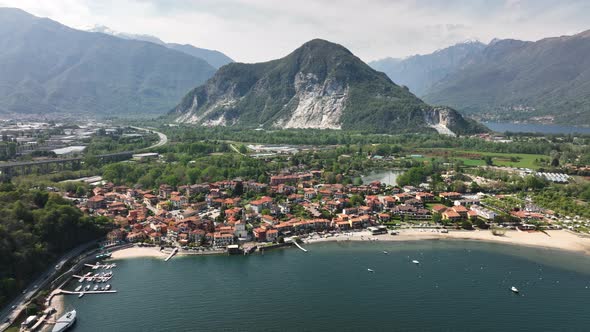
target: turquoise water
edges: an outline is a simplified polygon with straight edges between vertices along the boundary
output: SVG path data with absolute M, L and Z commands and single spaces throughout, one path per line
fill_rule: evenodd
M 76 308 L 79 319 L 73 331 L 426 331 L 587 331 L 590 321 L 588 305 L 590 301 L 590 257 L 555 251 L 464 241 L 432 241 L 415 242 L 329 243 L 308 245 L 308 254 L 293 248 L 268 252 L 264 255 L 241 256 L 177 257 L 168 262 L 150 258 L 119 260 L 112 283 L 119 293 L 108 295 L 88 295 L 81 299 L 71 296 L 66 299 L 66 305 Z M 514 285 L 522 291 L 520 295 L 513 294 L 509 288 Z M 412 259 L 420 260 L 420 265 L 411 264 Z M 369 274 L 368 267 L 376 272 Z
M 509 123 L 502 123 L 486 122 L 483 124 L 494 131 L 503 133 L 507 131 L 512 132 L 527 132 L 531 133 L 554 134 L 590 134 L 590 127 L 583 127 L 560 125 L 529 124 Z

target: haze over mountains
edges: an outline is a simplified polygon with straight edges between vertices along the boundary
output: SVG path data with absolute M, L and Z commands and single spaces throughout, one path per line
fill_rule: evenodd
M 535 42 L 512 40 L 496 40 L 485 46 L 479 43 L 471 43 L 459 44 L 431 54 L 399 60 L 387 59 L 370 63 L 373 67 L 384 71 L 395 81 L 407 86 L 429 103 L 447 105 L 480 119 L 504 121 L 520 121 L 585 125 L 590 125 L 590 30 L 576 35 L 548 38 Z
M 13 114 L 89 114 L 97 116 L 114 115 L 137 115 L 142 116 L 159 115 L 171 109 L 186 92 L 205 81 L 214 74 L 215 68 L 202 59 L 149 42 L 123 39 L 100 33 L 93 33 L 72 29 L 49 19 L 36 17 L 18 9 L 0 8 L 0 114 L 8 115 Z
M 393 132 L 426 131 L 433 127 L 442 132 L 468 133 L 483 130 L 480 126 L 463 118 L 460 114 L 450 108 L 433 108 L 419 99 L 406 89 L 395 84 L 384 74 L 374 70 L 342 46 L 318 38 L 306 43 L 284 58 L 263 63 L 249 64 L 234 63 L 224 66 L 205 84 L 191 91 L 171 113 L 177 122 L 215 126 L 219 125 L 240 127 L 350 129 L 378 132 Z
M 179 121 L 206 124 L 279 127 L 350 128 L 389 132 L 416 127 L 420 130 L 441 122 L 443 112 L 456 132 L 463 132 L 452 123 L 467 125 L 466 133 L 474 127 L 451 109 L 440 107 L 434 119 L 424 112 L 434 109 L 411 93 L 416 94 L 431 104 L 448 106 L 479 120 L 547 122 L 590 125 L 590 31 L 571 36 L 548 38 L 535 42 L 512 40 L 496 40 L 487 45 L 477 42 L 461 43 L 433 53 L 401 59 L 387 59 L 371 62 L 370 66 L 386 73 L 391 80 L 370 68 L 342 46 L 319 40 L 308 43 L 283 59 L 249 65 L 236 63 L 221 52 L 186 45 L 166 43 L 153 36 L 119 33 L 105 27 L 95 27 L 91 32 L 72 29 L 49 19 L 36 17 L 18 9 L 0 8 L 0 116 L 7 117 L 25 114 L 86 114 L 96 116 L 150 117 L 165 114 L 173 109 Z M 409 91 L 393 82 L 409 87 Z
M 167 43 L 154 36 L 142 34 L 132 34 L 115 31 L 105 26 L 95 26 L 94 28 L 87 30 L 90 32 L 98 32 L 107 34 L 126 39 L 147 41 L 168 47 L 168 48 L 173 49 L 204 60 L 217 69 L 226 64 L 234 62 L 231 58 L 219 51 L 199 48 L 189 44 Z

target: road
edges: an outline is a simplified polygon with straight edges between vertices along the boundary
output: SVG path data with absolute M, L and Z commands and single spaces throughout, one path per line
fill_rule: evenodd
M 167 144 L 168 140 L 167 136 L 164 134 L 153 129 L 137 127 L 135 126 L 129 126 L 134 129 L 148 132 L 152 132 L 156 133 L 159 137 L 159 141 L 155 144 L 151 146 L 138 150 L 139 151 L 146 150 L 162 146 L 166 144 Z
M 0 312 L 0 331 L 3 331 L 10 326 L 11 323 L 26 306 L 30 299 L 32 299 L 37 292 L 47 286 L 58 274 L 61 267 L 74 257 L 76 257 L 91 247 L 97 245 L 97 240 L 92 242 L 78 246 L 62 256 L 55 264 L 51 266 L 35 280 L 31 282 L 28 288 L 9 303 Z M 56 270 L 55 266 L 59 266 L 60 268 Z M 8 318 L 10 323 L 5 323 Z M 12 309 L 13 305 L 16 308 Z

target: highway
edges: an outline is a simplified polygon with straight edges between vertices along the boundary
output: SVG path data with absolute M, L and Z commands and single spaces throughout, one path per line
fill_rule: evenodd
M 148 132 L 152 132 L 156 133 L 159 137 L 159 141 L 155 144 L 151 146 L 138 150 L 139 151 L 147 150 L 165 145 L 166 144 L 167 144 L 168 139 L 166 135 L 160 132 L 159 132 L 152 128 L 144 128 L 133 126 L 129 126 L 134 129 Z
M 98 241 L 94 241 L 79 246 L 73 249 L 64 255 L 31 283 L 28 288 L 9 303 L 0 311 L 0 331 L 3 331 L 10 326 L 11 323 L 26 306 L 30 299 L 32 299 L 37 292 L 50 284 L 52 280 L 58 276 L 59 271 L 63 265 L 73 258 L 76 257 L 98 243 Z M 58 269 L 54 268 L 57 266 L 61 267 Z

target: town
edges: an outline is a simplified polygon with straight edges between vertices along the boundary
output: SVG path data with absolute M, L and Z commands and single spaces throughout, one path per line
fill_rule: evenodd
M 474 226 L 483 229 L 497 227 L 499 232 L 503 229 L 533 230 L 540 229 L 561 229 L 560 225 L 554 222 L 554 213 L 529 204 L 525 209 L 514 208 L 509 211 L 503 211 L 492 203 L 496 200 L 504 200 L 504 195 L 488 195 L 481 193 L 462 194 L 457 192 L 443 192 L 435 193 L 423 187 L 407 186 L 400 187 L 386 185 L 377 181 L 363 185 L 321 184 L 321 171 L 314 170 L 306 173 L 272 175 L 268 184 L 238 179 L 173 187 L 167 184 L 160 185 L 157 191 L 132 188 L 105 183 L 92 189 L 91 198 L 75 197 L 80 209 L 88 213 L 112 218 L 116 228 L 108 233 L 106 241 L 177 246 L 188 251 L 208 248 L 221 249 L 235 244 L 262 243 L 283 243 L 286 237 L 306 237 L 309 233 L 328 234 L 368 229 L 377 234 L 400 227 L 423 228 L 446 232 L 450 229 L 472 230 Z M 243 199 L 242 194 L 249 194 L 255 199 Z

